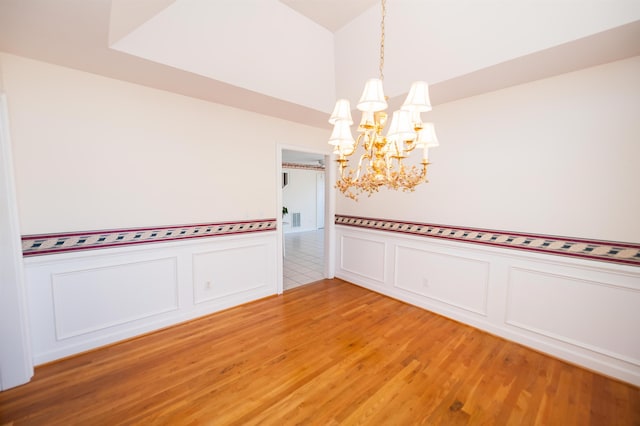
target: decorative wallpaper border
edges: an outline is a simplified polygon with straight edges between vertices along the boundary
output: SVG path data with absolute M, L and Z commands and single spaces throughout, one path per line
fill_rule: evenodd
M 274 231 L 277 227 L 277 220 L 274 218 L 261 220 L 184 225 L 147 228 L 137 228 L 78 232 L 51 234 L 29 235 L 22 236 L 22 249 L 24 257 L 68 252 L 125 246 L 130 245 L 172 241 L 188 239 L 269 231 Z
M 575 257 L 579 258 L 640 266 L 640 244 L 595 240 L 582 239 L 545 235 L 517 233 L 506 231 L 490 230 L 471 228 L 463 228 L 445 225 L 418 223 L 350 216 L 336 215 L 334 224 L 377 230 L 458 241 L 549 254 Z

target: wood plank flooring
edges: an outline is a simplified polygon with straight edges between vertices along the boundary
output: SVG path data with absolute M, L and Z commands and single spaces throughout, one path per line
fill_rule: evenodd
M 37 368 L 32 383 L 0 393 L 0 424 L 76 425 L 154 424 L 261 425 L 303 424 L 444 425 L 473 424 L 511 425 L 640 425 L 640 389 L 568 364 L 456 322 L 336 279 L 325 280 L 161 331 Z

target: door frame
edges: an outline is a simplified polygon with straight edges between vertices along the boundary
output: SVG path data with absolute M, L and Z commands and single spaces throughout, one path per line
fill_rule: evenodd
M 24 272 L 13 166 L 13 160 L 10 139 L 8 109 L 6 95 L 0 91 L 0 257 L 0 391 L 26 383 L 30 380 L 34 372 L 33 367 L 28 319 Z
M 333 163 L 333 154 L 327 151 L 305 147 L 278 143 L 276 151 L 276 181 L 277 226 L 277 280 L 276 284 L 277 290 L 277 294 L 282 294 L 284 290 L 283 281 L 283 266 L 284 244 L 283 219 L 281 213 L 283 204 L 282 195 L 282 156 L 283 150 L 289 150 L 316 154 L 324 156 L 325 164 L 325 187 L 324 191 L 325 195 L 324 218 L 324 278 L 334 278 L 335 274 L 335 224 L 333 219 L 335 216 L 335 208 L 336 192 L 335 188 L 336 176 L 335 167 L 330 167 Z

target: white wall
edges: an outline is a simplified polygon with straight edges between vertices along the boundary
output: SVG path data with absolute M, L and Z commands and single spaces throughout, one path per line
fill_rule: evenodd
M 385 190 L 369 198 L 365 194 L 357 202 L 338 196 L 336 210 L 339 214 L 546 234 L 632 242 L 640 241 L 640 199 L 637 188 L 640 172 L 636 159 L 640 157 L 640 56 L 437 106 L 425 117 L 434 122 L 441 146 L 430 151 L 429 183 L 409 194 Z
M 194 223 L 278 217 L 276 202 L 276 143 L 327 150 L 327 131 L 145 87 L 6 54 L 0 54 L 11 120 L 18 201 L 23 234 Z
M 283 206 L 287 207 L 289 214 L 284 218 L 289 224 L 284 228 L 285 232 L 297 232 L 310 231 L 318 229 L 317 217 L 318 195 L 318 176 L 325 174 L 323 172 L 312 170 L 288 168 L 282 169 L 289 174 L 289 182 L 287 186 L 283 188 Z M 297 212 L 301 214 L 301 222 L 300 227 L 292 227 L 292 214 Z

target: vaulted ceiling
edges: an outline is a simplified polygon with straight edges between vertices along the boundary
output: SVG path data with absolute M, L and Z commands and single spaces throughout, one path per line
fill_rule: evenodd
M 326 119 L 337 96 L 356 102 L 367 78 L 378 76 L 380 31 L 380 4 L 375 0 L 0 0 L 0 51 L 28 57 L 328 129 Z M 386 93 L 394 103 L 405 94 L 413 80 L 426 80 L 431 84 L 432 102 L 437 104 L 640 54 L 640 2 L 635 0 L 387 0 L 384 77 Z

